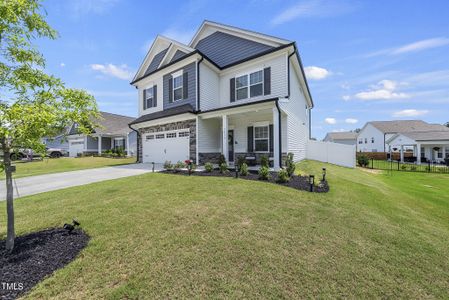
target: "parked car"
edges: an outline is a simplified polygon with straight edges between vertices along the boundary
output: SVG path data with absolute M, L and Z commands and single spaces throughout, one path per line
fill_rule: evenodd
M 31 158 L 37 157 L 36 153 L 30 149 L 19 149 L 18 151 L 10 154 L 10 159 L 14 161 L 17 160 L 21 160 L 25 158 L 27 158 L 31 156 Z M 59 158 L 64 156 L 68 156 L 68 152 L 66 150 L 59 148 L 46 148 L 46 156 L 48 157 L 55 158 Z M 3 157 L 3 151 L 0 151 L 0 156 Z

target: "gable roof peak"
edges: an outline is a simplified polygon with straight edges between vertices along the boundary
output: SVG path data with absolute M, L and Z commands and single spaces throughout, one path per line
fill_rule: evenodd
M 203 38 L 217 31 L 219 31 L 234 35 L 268 45 L 274 47 L 282 45 L 291 43 L 292 41 L 273 36 L 258 32 L 233 26 L 220 23 L 213 21 L 208 20 L 204 20 L 189 44 L 190 47 L 195 48 L 196 44 Z

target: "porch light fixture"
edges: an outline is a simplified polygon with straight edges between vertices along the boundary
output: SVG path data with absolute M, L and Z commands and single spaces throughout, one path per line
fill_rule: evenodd
M 326 168 L 323 167 L 322 170 L 322 181 L 325 181 L 326 173 Z
M 309 177 L 310 191 L 311 192 L 313 192 L 314 188 L 314 183 L 315 177 L 314 175 L 310 175 Z

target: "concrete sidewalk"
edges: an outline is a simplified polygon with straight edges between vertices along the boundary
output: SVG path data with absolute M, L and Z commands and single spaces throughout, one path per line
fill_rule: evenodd
M 15 183 L 13 180 L 14 190 L 14 197 L 16 198 L 40 193 L 97 182 L 114 179 L 138 175 L 150 172 L 152 171 L 152 164 L 128 164 L 130 165 L 125 165 L 99 168 L 66 172 L 26 177 L 15 179 Z M 5 180 L 0 180 L 0 201 L 4 201 L 6 197 L 6 189 Z M 155 169 L 156 171 L 160 170 L 162 166 L 156 165 Z

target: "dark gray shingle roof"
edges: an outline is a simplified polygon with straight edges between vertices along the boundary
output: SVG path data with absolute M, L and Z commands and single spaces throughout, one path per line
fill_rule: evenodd
M 148 74 L 156 70 L 161 62 L 162 60 L 169 48 L 167 48 L 158 53 L 153 57 L 153 59 L 149 65 L 144 75 Z
M 408 137 L 416 141 L 440 141 L 442 140 L 449 141 L 449 130 L 444 130 L 446 131 L 436 131 L 416 132 L 408 132 L 402 133 L 403 135 Z
M 184 52 L 180 50 L 177 50 L 174 55 L 170 62 L 176 61 L 176 60 L 181 58 L 187 54 L 187 53 Z
M 221 68 L 234 63 L 275 48 L 264 44 L 263 44 L 239 37 L 222 32 L 217 31 L 212 34 L 199 41 L 195 48 L 204 54 Z
M 124 135 L 131 131 L 128 125 L 135 118 L 126 116 L 114 114 L 106 112 L 100 112 L 101 118 L 95 121 L 102 127 L 95 128 L 95 133 L 99 134 L 118 135 Z
M 136 119 L 129 123 L 130 125 L 153 120 L 163 118 L 180 114 L 185 113 L 192 113 L 194 112 L 193 107 L 189 104 L 186 104 L 182 105 L 171 108 L 156 112 L 144 115 Z

